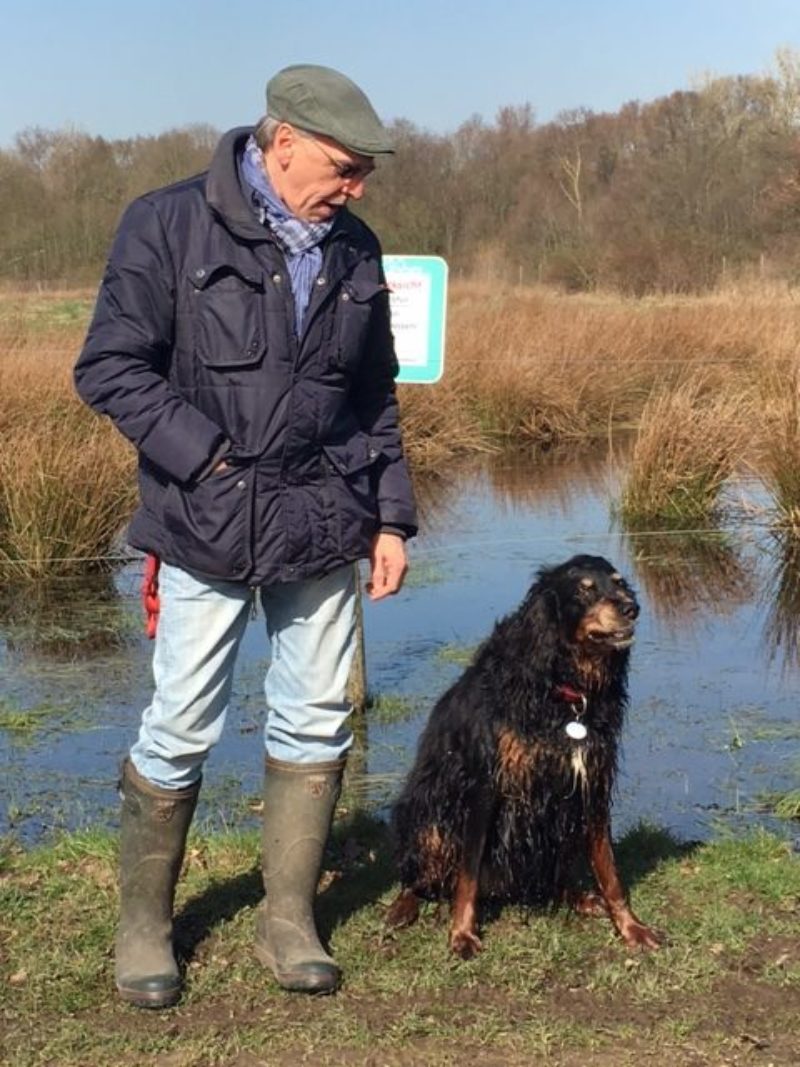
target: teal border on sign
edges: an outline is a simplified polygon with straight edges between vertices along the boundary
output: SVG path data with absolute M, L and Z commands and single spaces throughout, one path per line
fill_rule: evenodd
M 390 290 L 392 276 L 406 272 L 425 276 L 429 284 L 429 300 L 427 310 L 427 331 L 425 359 L 423 363 L 406 364 L 400 363 L 400 370 L 396 382 L 404 383 L 433 384 L 443 376 L 444 368 L 448 267 L 446 261 L 440 257 L 420 255 L 384 255 L 382 260 Z

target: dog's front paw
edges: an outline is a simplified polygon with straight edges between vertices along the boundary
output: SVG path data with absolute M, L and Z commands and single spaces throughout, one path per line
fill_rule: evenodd
M 466 930 L 453 930 L 450 935 L 450 947 L 452 952 L 464 960 L 468 960 L 474 958 L 482 949 L 482 943 L 480 939 L 474 931 Z
M 607 917 L 609 913 L 608 907 L 602 896 L 598 893 L 594 891 L 586 891 L 573 896 L 570 902 L 573 909 L 578 915 L 589 917 Z
M 620 929 L 620 933 L 627 947 L 633 949 L 658 950 L 666 940 L 663 934 L 635 920 L 627 924 Z

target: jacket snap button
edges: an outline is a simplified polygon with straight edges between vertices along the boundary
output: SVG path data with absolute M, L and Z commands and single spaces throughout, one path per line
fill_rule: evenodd
M 344 292 L 341 297 L 342 301 L 349 301 L 350 297 L 348 293 Z
M 246 488 L 246 483 L 244 480 L 240 480 L 236 483 L 236 487 L 241 490 Z
M 319 286 L 324 286 L 326 283 L 326 278 L 321 276 L 317 278 L 316 283 Z
M 280 273 L 275 273 L 272 277 L 273 282 L 276 284 L 280 284 L 282 280 L 282 277 Z
M 201 268 L 195 271 L 195 278 L 201 279 L 205 277 L 206 273 L 205 269 Z

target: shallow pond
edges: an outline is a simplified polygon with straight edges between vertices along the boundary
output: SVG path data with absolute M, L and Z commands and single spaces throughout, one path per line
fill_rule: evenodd
M 470 651 L 524 595 L 538 567 L 583 551 L 608 556 L 639 590 L 643 610 L 632 658 L 630 708 L 624 739 L 615 817 L 617 831 L 644 818 L 689 839 L 707 837 L 721 824 L 733 829 L 763 821 L 795 834 L 797 825 L 775 823 L 765 811 L 764 798 L 800 785 L 797 631 L 800 604 L 795 561 L 780 554 L 757 516 L 758 485 L 737 484 L 730 521 L 718 535 L 626 535 L 613 520 L 611 504 L 617 492 L 617 466 L 601 455 L 493 461 L 442 483 L 420 487 L 425 529 L 411 546 L 412 570 L 404 591 L 390 602 L 364 605 L 369 689 L 377 699 L 358 738 L 348 802 L 385 808 L 411 760 L 419 730 L 434 699 L 457 675 Z M 45 599 L 11 594 L 0 625 L 0 834 L 10 832 L 29 844 L 56 828 L 117 823 L 116 768 L 137 728 L 140 709 L 149 701 L 149 643 L 142 634 L 138 596 L 141 562 L 135 559 L 102 586 L 68 581 Z M 225 735 L 209 762 L 197 818 L 209 828 L 254 824 L 261 778 L 262 678 L 267 656 L 262 617 L 249 622 Z

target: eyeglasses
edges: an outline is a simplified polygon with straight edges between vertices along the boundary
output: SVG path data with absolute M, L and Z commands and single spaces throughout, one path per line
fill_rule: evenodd
M 314 144 L 327 158 L 333 166 L 337 176 L 342 182 L 353 184 L 366 180 L 375 170 L 375 165 L 372 163 L 360 165 L 335 158 L 324 146 L 319 140 L 305 133 L 300 133 L 300 136 Z

